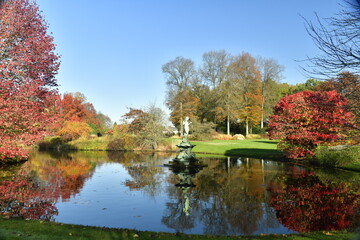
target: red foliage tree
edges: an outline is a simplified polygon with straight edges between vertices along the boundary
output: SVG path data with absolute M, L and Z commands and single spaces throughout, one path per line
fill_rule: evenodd
M 348 105 L 349 109 L 355 116 L 355 122 L 356 130 L 352 139 L 358 143 L 360 142 L 360 103 L 359 105 L 360 99 L 360 76 L 354 74 L 350 72 L 342 72 L 336 78 L 327 80 L 323 82 L 319 85 L 317 87 L 320 91 L 324 91 L 335 90 L 348 99 L 349 103 Z
M 57 85 L 54 77 L 57 72 L 59 65 L 58 57 L 54 52 L 53 38 L 47 34 L 47 25 L 42 17 L 36 4 L 27 0 L 14 0 L 7 1 L 1 6 L 0 13 L 0 131 L 0 160 L 18 158 L 22 159 L 27 157 L 27 153 L 24 149 L 24 146 L 28 146 L 48 132 L 50 124 L 55 122 L 57 93 L 55 90 L 51 90 L 51 87 Z
M 282 98 L 276 105 L 274 109 L 274 113 L 269 120 L 269 135 L 271 139 L 280 139 L 279 148 L 284 151 L 287 157 L 292 158 L 303 158 L 313 155 L 316 148 L 319 144 L 328 143 L 341 140 L 345 137 L 346 129 L 352 125 L 353 114 L 346 109 L 347 100 L 335 91 L 316 92 L 310 91 L 303 91 Z
M 57 93 L 52 91 L 45 92 L 39 89 L 43 85 L 34 81 L 25 83 L 15 88 L 15 84 L 9 81 L 0 81 L 0 161 L 3 161 L 11 159 L 25 159 L 27 156 L 27 152 L 23 147 L 31 145 L 36 141 L 51 131 L 53 126 L 57 119 L 56 110 Z
M 20 84 L 28 79 L 35 80 L 42 79 L 45 86 L 57 86 L 55 76 L 59 67 L 59 56 L 54 53 L 55 47 L 52 36 L 46 33 L 48 26 L 42 16 L 37 5 L 31 1 L 27 0 L 9 0 L 4 3 L 0 10 L 0 50 L 1 48 L 0 60 L 1 78 L 10 79 Z

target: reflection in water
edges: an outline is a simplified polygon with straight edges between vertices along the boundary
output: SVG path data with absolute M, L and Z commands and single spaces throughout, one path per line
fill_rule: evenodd
M 350 228 L 353 223 L 360 223 L 359 213 L 357 215 L 358 208 L 359 194 L 357 194 L 358 189 L 354 189 L 351 185 L 344 183 L 334 184 L 331 186 L 327 183 L 322 181 L 314 172 L 307 172 L 302 169 L 295 169 L 286 175 L 282 175 L 274 179 L 270 187 L 271 195 L 270 204 L 277 210 L 277 216 L 282 224 L 291 229 L 300 232 L 304 232 L 324 230 L 338 230 Z
M 21 176 L 12 178 L 11 180 L 5 180 L 0 182 L 0 210 L 2 215 L 8 218 L 13 217 L 21 217 L 27 219 L 31 219 L 52 220 L 53 215 L 57 215 L 57 210 L 54 204 L 54 199 L 51 193 L 44 188 L 39 187 L 38 185 L 29 178 Z
M 192 207 L 194 204 L 194 200 L 191 196 L 191 189 L 197 186 L 192 182 L 198 172 L 202 170 L 204 166 L 202 163 L 185 161 L 173 161 L 170 168 L 176 177 L 177 181 L 174 185 L 177 196 L 177 200 L 173 202 L 166 202 L 166 210 L 164 215 L 162 218 L 162 223 L 178 232 L 183 232 L 190 229 L 194 228 L 195 224 L 195 214 L 192 214 Z
M 49 220 L 70 223 L 110 227 L 133 228 L 144 230 L 225 235 L 284 233 L 350 228 L 354 222 L 359 222 L 359 210 L 357 206 L 360 174 L 355 172 L 350 178 L 347 171 L 344 178 L 339 177 L 342 171 L 331 173 L 322 170 L 315 173 L 303 168 L 289 166 L 283 163 L 245 158 L 200 159 L 208 166 L 202 168 L 177 166 L 170 169 L 161 166 L 172 158 L 168 155 L 150 154 L 139 154 L 127 152 L 79 152 L 55 156 L 47 153 L 34 153 L 30 161 L 11 169 L 0 169 L 0 213 L 7 217 L 18 217 Z M 8 177 L 12 171 L 14 177 Z

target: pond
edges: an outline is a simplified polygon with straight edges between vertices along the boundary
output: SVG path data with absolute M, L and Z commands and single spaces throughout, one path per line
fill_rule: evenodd
M 86 152 L 64 153 L 34 152 L 29 161 L 22 164 L 0 168 L 0 205 L 1 215 L 8 218 L 19 217 L 26 219 L 39 219 L 65 223 L 156 231 L 220 235 L 284 234 L 322 230 L 337 230 L 358 227 L 354 224 L 360 222 L 359 205 L 360 173 L 345 171 L 328 171 L 261 159 L 220 157 L 214 158 L 197 156 L 205 166 L 201 168 L 180 169 L 164 167 L 175 155 L 163 154 L 139 154 L 131 152 Z

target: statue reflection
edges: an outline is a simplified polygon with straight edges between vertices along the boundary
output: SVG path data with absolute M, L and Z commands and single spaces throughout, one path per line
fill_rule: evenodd
M 201 163 L 192 161 L 191 162 L 185 161 L 173 161 L 169 169 L 175 174 L 177 181 L 174 185 L 176 186 L 174 194 L 176 200 L 173 202 L 169 202 L 166 204 L 167 208 L 167 213 L 163 216 L 162 221 L 165 225 L 176 230 L 178 232 L 182 232 L 186 230 L 194 228 L 195 224 L 196 214 L 190 214 L 193 210 L 193 204 L 196 204 L 191 196 L 192 192 L 192 188 L 196 186 L 193 182 L 195 175 L 205 166 Z M 194 210 L 198 209 L 196 206 Z

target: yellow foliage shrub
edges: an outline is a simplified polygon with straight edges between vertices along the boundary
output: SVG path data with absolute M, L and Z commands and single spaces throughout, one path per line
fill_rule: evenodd
M 92 130 L 90 126 L 86 123 L 85 122 L 71 121 L 67 121 L 63 124 L 65 125 L 59 130 L 58 134 L 64 139 L 68 141 L 74 140 L 80 138 L 80 137 L 89 136 Z
M 212 135 L 212 138 L 216 140 L 233 140 L 233 136 L 225 134 L 221 134 L 217 133 L 217 134 Z

